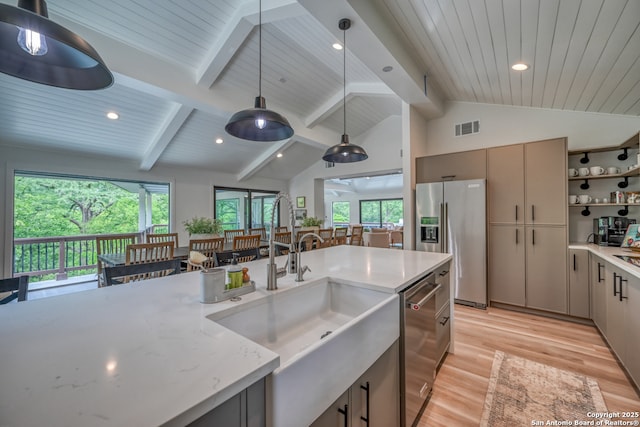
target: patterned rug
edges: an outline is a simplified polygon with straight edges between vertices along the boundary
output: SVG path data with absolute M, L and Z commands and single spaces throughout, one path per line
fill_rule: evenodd
M 547 425 L 547 421 L 556 422 L 581 420 L 595 421 L 587 416 L 587 412 L 606 412 L 607 410 L 597 382 L 592 378 L 496 351 L 495 355 L 482 417 L 480 425 L 489 427 Z M 566 424 L 550 424 L 554 425 L 568 425 Z

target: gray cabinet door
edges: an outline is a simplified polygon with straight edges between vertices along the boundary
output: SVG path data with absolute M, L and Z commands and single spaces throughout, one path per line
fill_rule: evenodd
M 607 314 L 606 287 L 605 276 L 605 262 L 600 258 L 592 254 L 591 259 L 591 275 L 590 279 L 591 283 L 591 306 L 592 318 L 594 322 L 603 335 L 606 335 L 607 331 L 607 324 L 606 326 Z
M 589 260 L 589 252 L 585 249 L 571 249 L 569 252 L 569 314 L 573 316 L 585 318 L 590 318 L 590 302 L 589 293 L 590 295 L 589 278 L 590 267 Z
M 619 295 L 614 295 L 614 288 L 617 292 L 621 287 L 620 278 L 628 280 L 628 275 L 607 262 L 605 269 L 605 274 L 607 310 L 607 330 L 606 337 L 611 347 L 617 355 L 620 360 L 625 363 L 627 337 L 625 336 L 626 330 L 625 320 L 626 300 L 620 301 Z M 627 295 L 628 291 L 627 282 L 622 282 L 623 294 Z
M 562 138 L 525 144 L 525 223 L 530 224 L 565 225 L 567 216 L 567 161 L 566 140 Z
M 527 243 L 526 254 L 527 261 L 526 276 L 526 307 L 561 313 L 567 313 L 567 246 L 566 227 L 538 226 L 525 226 Z
M 525 306 L 525 235 L 523 226 L 490 225 L 488 268 L 488 283 L 489 297 L 491 301 L 519 306 Z
M 627 289 L 627 293 L 623 295 L 628 297 L 627 302 L 626 319 L 625 323 L 627 340 L 626 355 L 626 365 L 629 373 L 635 382 L 636 386 L 640 386 L 640 307 L 640 279 L 630 277 Z
M 524 149 L 522 144 L 491 148 L 487 150 L 487 179 L 488 209 L 489 223 L 524 224 Z
M 189 427 L 216 427 L 220 426 L 231 427 L 266 427 L 265 398 L 265 380 L 261 379 L 247 388 L 204 415 L 190 424 Z
M 350 390 L 347 390 L 322 414 L 312 423 L 310 427 L 347 427 L 351 425 L 349 420 L 350 416 L 349 393 Z

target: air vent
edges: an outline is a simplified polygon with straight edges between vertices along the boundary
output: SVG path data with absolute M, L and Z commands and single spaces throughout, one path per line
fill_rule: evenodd
M 325 168 L 330 168 L 335 167 L 335 163 L 333 162 L 325 161 Z
M 467 122 L 455 125 L 455 136 L 463 136 L 471 134 L 478 133 L 479 131 L 479 121 L 473 121 L 471 122 Z

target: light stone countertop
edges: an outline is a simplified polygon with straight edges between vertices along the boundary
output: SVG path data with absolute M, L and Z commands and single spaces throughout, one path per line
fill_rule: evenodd
M 266 259 L 245 264 L 257 286 L 256 292 L 242 296 L 242 302 L 227 301 L 216 304 L 200 304 L 199 299 L 200 274 L 196 272 L 136 283 L 5 305 L 0 312 L 0 427 L 56 426 L 133 426 L 186 425 L 279 367 L 279 355 L 207 319 L 207 315 L 240 304 L 266 297 L 275 291 L 266 291 Z M 444 254 L 362 247 L 340 246 L 303 253 L 301 261 L 312 269 L 304 275 L 306 282 L 295 283 L 293 273 L 277 281 L 280 291 L 325 277 L 389 293 L 398 292 L 429 271 L 449 261 L 452 256 Z M 284 257 L 279 257 L 279 266 L 284 266 Z
M 635 277 L 640 279 L 640 267 L 637 267 L 615 256 L 616 255 L 636 256 L 640 257 L 640 252 L 633 252 L 631 249 L 618 247 L 600 246 L 595 244 L 577 243 L 571 243 L 568 249 L 582 249 L 587 250 Z

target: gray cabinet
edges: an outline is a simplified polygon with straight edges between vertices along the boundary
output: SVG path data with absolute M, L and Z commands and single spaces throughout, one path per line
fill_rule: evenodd
M 188 425 L 191 427 L 217 427 L 221 426 L 230 427 L 266 427 L 265 396 L 265 380 L 261 379 L 246 389 L 231 398 L 193 422 Z
M 640 387 L 640 296 L 640 279 L 635 278 L 631 278 L 626 287 L 626 292 L 623 296 L 627 296 L 627 303 L 626 320 L 625 325 L 629 334 L 626 349 L 626 366 L 630 375 L 634 380 L 637 387 Z
M 480 149 L 439 155 L 422 157 L 416 159 L 416 183 L 440 182 L 447 179 L 463 180 L 472 179 L 482 179 L 486 178 L 486 149 Z
M 489 296 L 491 302 L 507 304 L 561 313 L 568 313 L 567 288 L 566 165 L 566 139 L 562 138 L 487 149 L 488 168 L 489 228 L 488 246 L 489 250 Z
M 591 272 L 590 280 L 591 294 L 591 309 L 592 319 L 603 335 L 606 335 L 607 331 L 607 326 L 606 322 L 607 318 L 606 288 L 605 277 L 605 263 L 600 257 L 593 255 L 590 256 Z
M 619 298 L 619 291 L 626 295 L 627 293 L 629 275 L 611 264 L 607 263 L 605 269 L 605 283 L 606 295 L 607 317 L 607 330 L 606 337 L 611 347 L 621 361 L 625 364 L 626 346 L 626 330 L 625 319 L 627 307 L 627 301 Z
M 590 298 L 589 277 L 590 273 L 589 252 L 585 249 L 570 249 L 569 254 L 569 314 L 573 316 L 585 318 L 590 318 Z
M 329 427 L 374 426 L 398 426 L 400 421 L 400 408 L 399 397 L 400 393 L 399 378 L 399 350 L 397 340 L 365 373 L 322 414 L 312 423 L 312 427 Z

